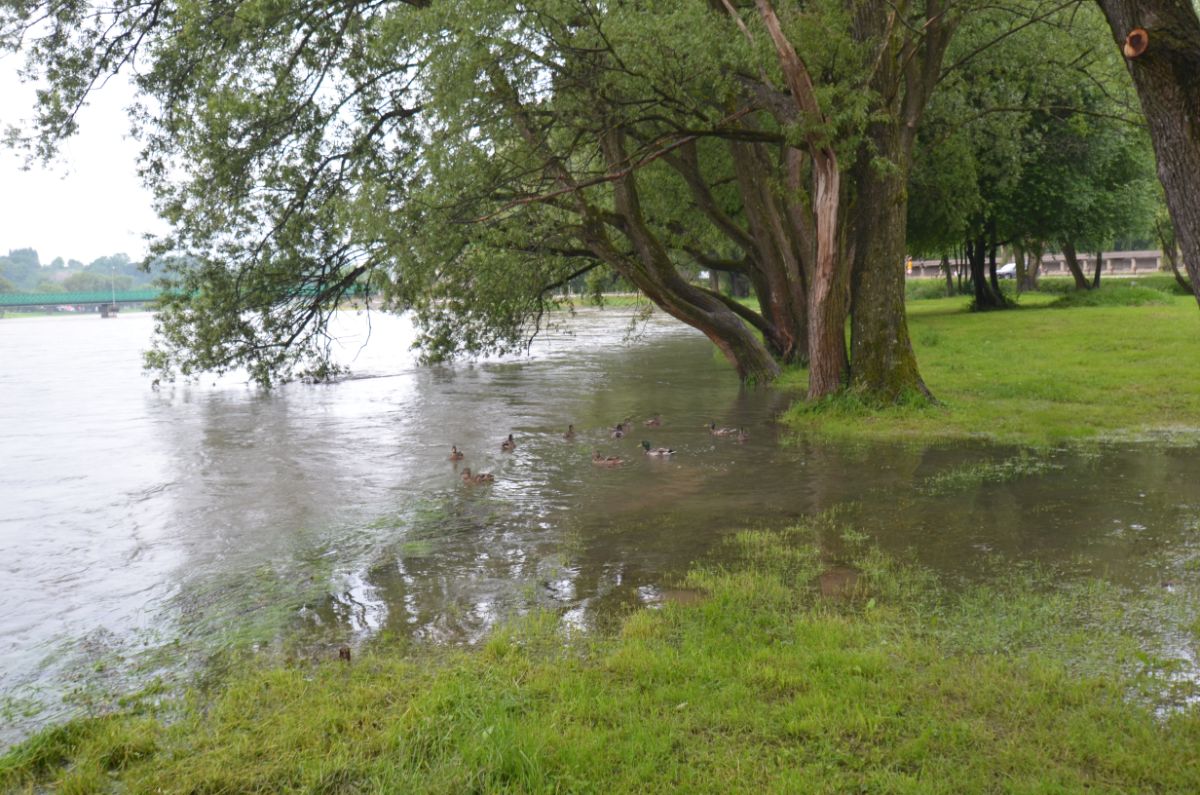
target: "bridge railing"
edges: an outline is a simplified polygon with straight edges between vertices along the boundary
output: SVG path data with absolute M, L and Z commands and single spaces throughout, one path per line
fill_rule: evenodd
M 0 308 L 32 307 L 37 306 L 66 306 L 132 303 L 142 303 L 154 301 L 161 294 L 155 289 L 140 290 L 79 292 L 47 293 L 14 293 L 0 294 Z

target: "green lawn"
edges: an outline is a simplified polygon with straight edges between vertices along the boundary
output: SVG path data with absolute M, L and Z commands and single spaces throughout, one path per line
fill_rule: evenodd
M 149 705 L 53 728 L 0 759 L 0 787 L 17 791 L 53 787 L 62 792 L 943 792 L 1200 792 L 1200 707 L 1179 705 L 1197 690 L 1170 693 L 1165 676 L 1172 666 L 1115 629 L 1133 606 L 1129 596 L 1101 584 L 1057 585 L 1026 569 L 990 585 L 950 594 L 923 572 L 861 547 L 852 560 L 859 579 L 826 597 L 814 586 L 825 567 L 811 531 L 797 529 L 783 533 L 747 532 L 733 540 L 735 563 L 729 569 L 696 569 L 684 584 L 701 598 L 632 613 L 614 635 L 582 637 L 564 632 L 553 614 L 536 613 L 495 632 L 480 651 L 409 650 L 384 642 L 347 664 L 332 660 L 263 668 L 249 662 L 211 696 L 196 691 L 181 703 Z
M 1112 287 L 1118 303 L 1130 297 L 1162 301 L 1152 304 L 1051 307 L 1061 296 L 1050 294 L 1024 294 L 1019 310 L 983 313 L 968 312 L 966 298 L 918 300 L 909 302 L 909 327 L 921 372 L 941 406 L 910 405 L 878 411 L 847 398 L 812 407 L 799 402 L 787 415 L 788 424 L 803 433 L 834 438 L 928 441 L 981 438 L 1008 443 L 1042 445 L 1077 439 L 1156 436 L 1200 433 L 1200 313 L 1193 298 L 1134 288 Z M 784 375 L 783 384 L 803 388 L 807 373 L 798 370 Z

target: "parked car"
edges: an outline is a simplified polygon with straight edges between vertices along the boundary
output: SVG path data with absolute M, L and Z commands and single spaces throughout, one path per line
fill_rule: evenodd
M 997 269 L 997 277 L 1001 279 L 1014 279 L 1016 276 L 1016 262 L 1011 262 L 1005 264 Z

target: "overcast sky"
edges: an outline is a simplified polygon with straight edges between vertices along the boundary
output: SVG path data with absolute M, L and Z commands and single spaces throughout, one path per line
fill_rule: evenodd
M 97 94 L 79 117 L 81 132 L 62 147 L 60 159 L 46 168 L 36 164 L 30 171 L 22 171 L 23 157 L 0 145 L 0 255 L 16 248 L 34 247 L 45 264 L 57 256 L 89 263 L 97 257 L 123 252 L 138 261 L 147 253 L 142 234 L 160 232 L 165 229 L 153 213 L 150 194 L 141 185 L 136 173 L 137 144 L 128 138 L 129 125 L 124 108 L 130 103 L 131 88 L 114 82 Z M 19 82 L 17 58 L 0 56 L 0 130 L 32 116 L 33 88 Z

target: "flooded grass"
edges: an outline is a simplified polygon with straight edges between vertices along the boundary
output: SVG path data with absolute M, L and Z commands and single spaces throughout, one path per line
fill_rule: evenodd
M 1200 319 L 1193 299 L 1147 290 L 1158 304 L 1122 305 L 1143 295 L 1137 288 L 1113 288 L 1109 300 L 1089 293 L 1088 305 L 1067 311 L 1049 311 L 1057 296 L 1038 294 L 1023 296 L 1020 310 L 970 314 L 964 298 L 928 299 L 909 304 L 910 332 L 922 375 L 939 404 L 916 398 L 886 409 L 864 404 L 852 395 L 814 405 L 799 402 L 784 416 L 788 425 L 806 436 L 825 439 L 927 442 L 975 439 L 1026 445 L 1049 446 L 1068 441 L 1114 438 L 1133 439 L 1184 435 L 1194 441 L 1200 431 L 1200 391 L 1195 384 L 1194 363 L 1200 360 Z M 782 384 L 804 388 L 808 373 L 798 369 L 786 374 Z
M 1026 477 L 1038 475 L 1063 468 L 1047 460 L 1026 453 L 997 462 L 985 461 L 952 468 L 927 478 L 917 486 L 917 492 L 930 496 L 951 494 L 978 487 L 986 483 L 1004 483 Z
M 152 791 L 637 791 L 922 792 L 1005 791 L 1192 792 L 1200 790 L 1200 767 L 1194 764 L 1200 733 L 1195 681 L 1168 679 L 1180 662 L 1127 629 L 1136 599 L 1110 585 L 1089 581 L 1066 586 L 1038 567 L 1014 566 L 989 583 L 964 590 L 943 588 L 928 570 L 890 558 L 855 533 L 844 534 L 851 557 L 831 568 L 809 529 L 782 532 L 748 531 L 733 536 L 719 566 L 696 567 L 679 586 L 704 598 L 672 600 L 630 613 L 617 630 L 599 637 L 565 628 L 553 611 L 535 611 L 498 627 L 475 652 L 433 647 L 412 652 L 379 640 L 352 661 L 242 666 L 211 694 L 198 691 L 171 705 L 149 700 L 118 713 L 84 718 L 39 734 L 0 759 L 0 787 L 18 791 L 53 786 L 64 792 Z M 831 570 L 845 587 L 827 598 L 817 584 Z

